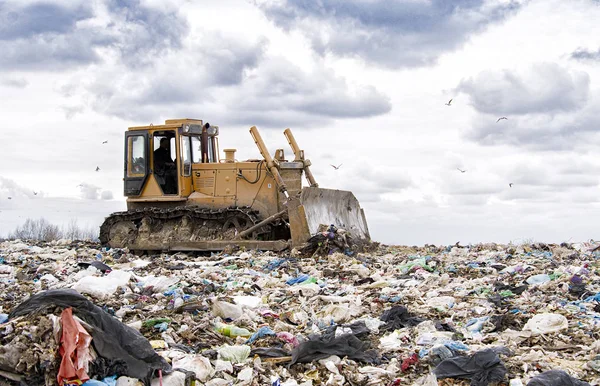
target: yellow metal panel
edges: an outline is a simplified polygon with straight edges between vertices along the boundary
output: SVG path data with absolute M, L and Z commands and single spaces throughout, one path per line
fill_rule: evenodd
M 187 123 L 192 124 L 197 124 L 202 125 L 203 121 L 201 120 L 195 119 L 185 118 L 183 119 L 175 119 L 165 120 L 165 125 L 176 125 L 180 126 Z
M 142 130 L 154 130 L 154 131 L 158 130 L 173 129 L 181 127 L 181 124 L 168 124 L 164 125 L 140 126 L 129 127 L 128 129 L 129 131 Z
M 215 196 L 236 196 L 236 169 L 230 169 L 228 170 L 216 170 L 216 181 Z
M 192 182 L 192 176 L 180 176 L 181 185 L 181 195 L 186 197 L 190 195 L 193 191 Z
M 235 196 L 221 197 L 216 197 L 195 192 L 188 197 L 188 205 L 197 205 L 202 207 L 218 209 L 231 207 L 235 205 Z
M 194 188 L 196 191 L 207 195 L 214 196 L 215 186 L 215 170 L 206 170 L 194 169 L 194 166 L 192 170 Z
M 279 211 L 280 207 L 278 200 L 278 193 L 277 186 L 272 176 L 268 173 L 263 162 L 257 174 L 257 163 L 247 162 L 237 163 L 237 170 L 240 170 L 244 178 L 237 178 L 237 206 L 249 206 L 259 211 L 264 218 L 265 218 Z M 250 183 L 257 180 L 257 175 L 261 176 L 256 183 Z
M 162 190 L 156 180 L 153 174 L 151 174 L 148 178 L 147 182 L 142 191 L 140 197 L 150 197 L 163 196 Z

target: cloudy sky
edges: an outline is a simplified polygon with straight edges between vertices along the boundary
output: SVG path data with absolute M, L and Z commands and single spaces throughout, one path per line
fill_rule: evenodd
M 551 242 L 579 241 L 597 237 L 596 222 L 600 215 L 600 160 L 597 156 L 600 137 L 600 2 L 596 0 L 255 0 L 185 1 L 140 0 L 54 1 L 0 0 L 0 103 L 2 143 L 0 154 L 0 235 L 5 234 L 28 217 L 44 217 L 60 224 L 77 217 L 82 224 L 98 225 L 109 212 L 125 209 L 122 187 L 123 132 L 128 127 L 183 117 L 204 119 L 221 127 L 221 148 L 238 148 L 238 158 L 256 158 L 258 154 L 247 129 L 257 124 L 271 150 L 288 147 L 281 131 L 290 126 L 313 164 L 314 174 L 321 186 L 352 190 L 364 206 L 373 238 L 388 243 L 409 244 L 531 240 Z M 336 172 L 329 164 L 344 164 Z

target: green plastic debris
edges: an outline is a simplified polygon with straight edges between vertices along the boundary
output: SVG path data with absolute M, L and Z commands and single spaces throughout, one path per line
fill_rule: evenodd
M 144 327 L 152 327 L 158 324 L 165 323 L 170 323 L 171 321 L 171 319 L 167 318 L 158 318 L 154 319 L 151 319 L 143 322 L 142 325 Z
M 426 257 L 422 257 L 414 260 L 406 264 L 401 266 L 400 268 L 403 273 L 407 273 L 411 271 L 416 267 L 418 268 L 422 268 L 430 272 L 433 272 L 434 270 L 432 267 L 428 266 L 426 261 Z

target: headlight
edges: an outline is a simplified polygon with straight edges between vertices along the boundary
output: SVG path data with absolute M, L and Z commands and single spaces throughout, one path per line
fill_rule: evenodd
M 219 134 L 219 127 L 217 126 L 210 126 L 207 130 L 207 134 L 210 136 L 214 136 Z

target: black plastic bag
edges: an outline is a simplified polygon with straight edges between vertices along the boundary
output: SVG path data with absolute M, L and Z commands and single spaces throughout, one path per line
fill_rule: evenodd
M 275 358 L 286 357 L 291 355 L 289 352 L 282 348 L 272 347 L 273 348 L 263 347 L 251 349 L 250 356 L 259 355 L 260 357 Z
M 48 312 L 57 307 L 65 309 L 71 307 L 74 314 L 91 326 L 92 330 L 88 331 L 92 337 L 92 344 L 98 355 L 107 360 L 104 365 L 108 364 L 113 365 L 119 362 L 120 373 L 115 375 L 122 375 L 143 380 L 148 386 L 154 372 L 159 369 L 166 373 L 171 372 L 171 367 L 166 360 L 156 353 L 146 338 L 136 330 L 123 324 L 87 299 L 76 291 L 71 289 L 46 290 L 32 296 L 14 309 L 9 315 L 9 319 L 30 314 Z
M 471 386 L 486 386 L 494 382 L 501 382 L 505 377 L 507 370 L 501 361 L 495 349 L 486 349 L 469 356 L 461 356 L 445 359 L 435 368 L 434 373 L 440 379 L 446 378 L 471 379 Z
M 586 382 L 582 381 L 570 376 L 569 374 L 562 370 L 550 370 L 542 373 L 538 375 L 533 378 L 528 382 L 527 386 L 590 386 L 590 384 Z
M 424 319 L 416 317 L 410 314 L 407 308 L 403 306 L 395 306 L 390 309 L 386 310 L 379 319 L 387 323 L 382 327 L 382 330 L 387 331 L 393 331 L 400 328 L 409 327 L 415 326 L 424 321 Z
M 302 343 L 292 351 L 292 360 L 291 365 L 298 363 L 307 363 L 312 361 L 326 358 L 332 355 L 337 355 L 341 357 L 347 356 L 350 359 L 366 363 L 373 363 L 378 364 L 380 360 L 377 351 L 373 350 L 368 350 L 371 344 L 361 341 L 355 334 L 345 334 L 335 338 L 335 332 L 338 326 L 333 326 L 326 331 L 322 336 L 311 335 L 308 341 Z M 358 330 L 362 333 L 364 331 Z

